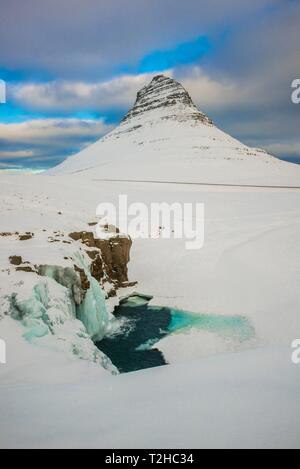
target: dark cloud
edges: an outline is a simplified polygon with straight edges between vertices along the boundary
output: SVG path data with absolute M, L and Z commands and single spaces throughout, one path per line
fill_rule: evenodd
M 78 151 L 101 137 L 113 128 L 107 125 L 102 121 L 97 121 L 74 119 L 40 119 L 21 123 L 7 124 L 0 124 L 0 160 L 10 166 L 14 164 L 25 167 L 32 166 L 44 168 L 54 166 L 70 155 Z
M 183 82 L 200 108 L 212 117 L 220 127 L 248 144 L 263 147 L 275 154 L 297 159 L 300 154 L 299 123 L 300 105 L 291 104 L 291 82 L 300 77 L 299 58 L 300 30 L 300 2 L 293 0 L 190 0 L 183 1 L 174 0 L 1 0 L 0 35 L 0 64 L 3 69 L 11 70 L 11 77 L 47 77 L 46 83 L 37 83 L 34 78 L 9 88 L 11 100 L 27 110 L 37 111 L 46 116 L 69 116 L 78 112 L 92 110 L 116 120 L 130 107 L 138 90 L 150 79 L 150 75 L 139 75 L 137 64 L 142 63 L 145 56 L 161 56 L 157 51 L 171 51 L 181 44 L 204 35 L 210 37 L 211 51 L 194 64 L 182 67 L 175 65 L 169 73 Z M 60 147 L 60 139 L 52 138 L 43 143 L 35 136 L 31 139 L 28 129 L 27 140 L 1 139 L 3 152 L 34 151 L 34 157 L 47 159 L 77 151 L 83 143 L 80 139 L 65 135 Z M 83 139 L 85 145 L 103 133 L 99 131 Z M 15 132 L 22 132 L 20 126 Z
M 44 70 L 58 77 L 99 77 L 116 70 L 122 65 L 133 63 L 152 51 L 169 47 L 201 35 L 215 32 L 224 28 L 229 28 L 241 19 L 246 18 L 268 6 L 275 4 L 277 0 L 209 0 L 188 0 L 182 1 L 168 0 L 40 0 L 1 0 L 0 37 L 0 62 L 2 67 L 10 69 Z
M 215 121 L 224 129 L 250 145 L 261 146 L 279 156 L 290 157 L 299 160 L 300 152 L 299 123 L 300 119 L 300 105 L 293 104 L 291 100 L 292 89 L 291 84 L 295 78 L 300 78 L 300 56 L 299 52 L 300 36 L 300 1 L 277 1 L 274 6 L 255 18 L 250 18 L 236 27 L 231 33 L 227 35 L 205 64 L 205 71 L 207 75 L 213 78 L 215 82 L 226 84 L 224 88 L 223 106 L 216 106 L 214 100 L 207 104 L 206 111 L 212 110 L 215 114 Z M 199 88 L 198 97 L 198 103 L 202 102 Z

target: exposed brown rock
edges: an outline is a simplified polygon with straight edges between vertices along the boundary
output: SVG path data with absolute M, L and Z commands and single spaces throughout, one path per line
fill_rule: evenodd
M 104 229 L 111 235 L 104 239 L 97 239 L 93 232 L 88 231 L 76 232 L 71 233 L 69 236 L 73 241 L 78 241 L 86 246 L 86 252 L 91 261 L 90 268 L 91 275 L 101 284 L 108 282 L 112 285 L 108 295 L 110 297 L 115 296 L 117 288 L 136 285 L 136 282 L 129 282 L 127 265 L 130 259 L 130 250 L 132 243 L 130 238 L 119 234 L 119 230 L 109 224 Z M 81 304 L 86 293 L 90 286 L 89 278 L 81 266 L 74 265 L 74 269 L 67 267 L 41 265 L 36 267 L 29 263 L 23 261 L 21 256 L 11 256 L 9 259 L 11 264 L 15 266 L 17 271 L 36 273 L 43 276 L 49 276 L 62 285 L 72 289 L 76 304 Z M 71 244 L 71 241 L 59 239 L 59 236 L 64 236 L 60 233 L 55 231 L 56 237 L 49 237 L 47 242 L 63 242 Z M 34 233 L 27 232 L 24 234 L 20 234 L 18 238 L 22 241 L 34 238 Z M 70 259 L 65 255 L 64 260 Z M 7 236 L 14 235 L 6 233 Z
M 37 272 L 35 268 L 29 265 L 24 265 L 22 266 L 16 267 L 16 271 L 20 271 L 30 273 L 35 273 Z
M 19 235 L 19 239 L 20 241 L 24 241 L 32 239 L 34 236 L 34 234 L 32 233 L 26 232 L 28 233 Z
M 12 236 L 20 234 L 17 232 L 11 233 L 13 232 L 1 232 L 0 235 L 2 237 L 8 237 Z
M 79 273 L 80 278 L 82 287 L 85 292 L 90 288 L 90 283 L 86 274 L 83 269 L 80 268 L 76 265 L 74 265 L 74 270 L 78 273 Z
M 89 259 L 95 260 L 96 257 L 99 256 L 99 250 L 88 250 L 86 251 L 87 255 L 91 258 Z
M 69 235 L 72 240 L 80 241 L 88 247 L 95 249 L 86 251 L 90 258 L 92 259 L 91 270 L 92 275 L 100 282 L 105 276 L 110 283 L 115 283 L 117 287 L 122 286 L 123 283 L 128 281 L 128 270 L 127 265 L 130 259 L 130 249 L 132 245 L 132 241 L 129 237 L 121 236 L 117 234 L 108 239 L 96 239 L 92 232 L 82 231 L 84 232 L 74 232 Z M 116 231 L 116 227 L 108 226 L 107 229 Z
M 96 242 L 96 246 L 100 249 L 105 268 L 106 273 L 110 281 L 115 281 L 119 287 L 122 283 L 128 281 L 128 270 L 127 265 L 130 259 L 130 250 L 132 243 L 131 239 L 126 237 L 117 236 L 107 240 L 99 239 L 95 240 Z
M 104 270 L 105 266 L 103 266 L 103 262 L 100 253 L 98 252 L 97 256 L 92 260 L 91 267 L 90 266 L 92 276 L 99 282 L 104 278 L 105 274 Z
M 115 297 L 117 294 L 116 289 L 113 287 L 114 288 L 110 289 L 107 295 L 109 299 L 110 298 Z
M 139 283 L 136 281 L 132 281 L 134 282 L 123 282 L 121 286 L 123 287 L 121 288 L 124 288 L 133 287 L 137 285 Z
M 20 256 L 10 256 L 9 259 L 10 263 L 15 266 L 20 266 L 23 262 L 22 257 Z
M 115 227 L 114 225 L 106 224 L 103 227 L 104 231 L 108 232 L 109 233 L 119 234 L 120 232 L 119 228 Z
M 99 282 L 101 282 L 105 276 L 103 261 L 101 255 L 101 253 L 99 249 L 94 249 L 96 250 L 86 250 L 87 255 L 89 256 L 92 261 L 91 263 L 90 270 L 93 277 Z
M 84 244 L 89 247 L 96 247 L 94 235 L 92 232 L 81 231 L 83 232 L 76 232 L 69 234 L 69 237 L 75 241 L 80 241 Z

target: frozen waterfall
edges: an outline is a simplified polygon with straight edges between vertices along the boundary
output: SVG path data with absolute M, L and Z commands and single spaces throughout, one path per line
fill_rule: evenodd
M 105 335 L 108 329 L 109 323 L 109 315 L 106 307 L 105 298 L 105 294 L 100 285 L 95 278 L 92 277 L 89 268 L 84 259 L 79 253 L 74 256 L 76 262 L 84 271 L 90 283 L 90 287 L 86 293 L 84 300 L 77 308 L 77 317 L 85 326 L 88 333 L 93 340 L 101 340 Z

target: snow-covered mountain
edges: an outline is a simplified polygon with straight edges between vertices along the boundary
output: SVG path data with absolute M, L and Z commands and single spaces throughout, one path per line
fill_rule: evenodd
M 233 138 L 216 127 L 211 119 L 198 109 L 182 85 L 173 79 L 158 75 L 138 93 L 135 104 L 116 128 L 103 138 L 49 172 L 49 174 L 74 174 L 79 173 L 84 177 L 90 177 L 102 179 L 121 179 L 149 181 L 165 181 L 237 184 L 298 185 L 300 178 L 300 168 L 272 157 L 262 150 L 250 148 Z
M 252 150 L 216 128 L 211 120 L 198 110 L 183 87 L 173 80 L 159 76 L 139 93 L 135 105 L 116 129 L 101 140 L 45 175 L 28 176 L 0 174 L 0 338 L 6 341 L 7 364 L 0 367 L 0 447 L 141 448 L 245 447 L 258 448 L 299 447 L 299 368 L 292 363 L 292 342 L 300 335 L 300 268 L 300 191 L 288 188 L 240 187 L 244 184 L 299 186 L 300 167 L 280 161 L 259 150 Z M 123 328 L 111 315 L 121 299 L 133 291 L 152 296 L 152 306 L 190 312 L 195 319 L 213 319 L 208 328 L 188 328 L 171 334 L 155 344 L 170 366 L 124 375 L 117 374 L 112 362 L 93 342 L 106 331 L 118 334 Z M 205 204 L 205 243 L 201 250 L 186 250 L 184 239 L 142 238 L 131 241 L 120 233 L 113 233 L 105 224 L 100 240 L 93 235 L 97 205 L 102 202 L 118 204 L 119 194 L 126 194 L 129 201 L 142 203 L 149 207 L 152 202 Z M 216 321 L 243 317 L 256 335 L 242 344 L 239 334 L 234 340 L 214 327 Z M 171 184 L 129 183 L 125 180 L 146 180 L 241 184 L 237 187 L 223 187 Z

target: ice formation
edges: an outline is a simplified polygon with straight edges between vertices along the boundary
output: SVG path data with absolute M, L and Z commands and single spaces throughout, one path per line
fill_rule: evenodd
M 39 269 L 39 274 L 53 279 L 59 284 L 63 286 L 69 290 L 76 305 L 78 305 L 82 302 L 84 294 L 83 290 L 81 286 L 80 280 L 74 269 L 67 267 L 56 266 L 50 265 L 42 265 Z
M 70 293 L 73 306 L 73 313 L 84 325 L 89 336 L 94 340 L 101 340 L 104 336 L 108 328 L 109 320 L 109 315 L 106 307 L 105 298 L 105 294 L 97 280 L 91 275 L 89 266 L 82 255 L 78 253 L 74 255 L 74 262 L 84 271 L 90 285 L 89 289 L 84 293 L 80 283 L 80 279 L 74 270 L 70 268 L 63 268 L 56 266 L 41 266 L 40 271 L 41 275 L 49 277 L 53 279 L 61 285 L 67 288 Z
M 77 316 L 85 326 L 88 333 L 93 340 L 100 340 L 104 337 L 109 325 L 109 315 L 106 307 L 105 298 L 105 294 L 97 280 L 93 278 L 89 270 L 89 268 L 82 256 L 78 254 L 75 257 L 76 261 L 84 271 L 90 284 L 90 287 L 87 292 L 82 303 L 77 308 Z
M 70 269 L 64 280 L 68 287 L 58 283 L 57 276 L 60 268 L 56 266 L 44 266 L 45 277 L 38 277 L 34 274 L 27 274 L 21 282 L 11 279 L 11 291 L 4 296 L 0 296 L 0 319 L 9 316 L 15 320 L 20 321 L 24 329 L 23 337 L 29 342 L 36 343 L 37 339 L 40 346 L 54 348 L 64 351 L 70 356 L 100 364 L 104 368 L 116 374 L 117 370 L 106 355 L 97 349 L 92 340 L 92 330 L 100 334 L 105 330 L 104 325 L 108 316 L 105 306 L 105 298 L 100 286 L 91 281 L 91 292 L 88 291 L 80 313 L 75 301 L 73 290 L 75 277 Z M 97 306 L 98 322 L 92 321 L 88 324 L 88 315 L 93 313 L 94 302 L 100 302 L 101 308 Z M 90 328 L 92 323 L 95 329 Z M 84 322 L 80 321 L 81 315 Z

